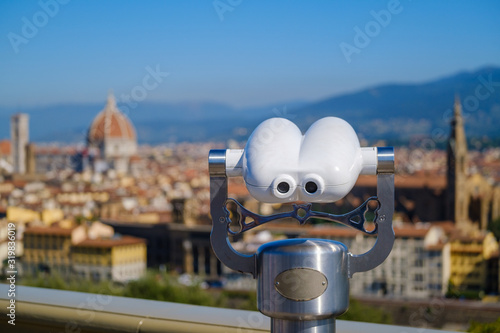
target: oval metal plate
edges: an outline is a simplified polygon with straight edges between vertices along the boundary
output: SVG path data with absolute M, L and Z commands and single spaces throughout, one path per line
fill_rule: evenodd
M 322 295 L 328 287 L 328 281 L 324 274 L 316 270 L 308 268 L 294 268 L 281 272 L 275 279 L 275 289 L 285 298 L 296 301 L 305 301 L 314 299 Z

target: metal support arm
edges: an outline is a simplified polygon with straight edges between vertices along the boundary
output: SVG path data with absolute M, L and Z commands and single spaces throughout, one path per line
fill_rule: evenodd
M 359 207 L 347 214 L 337 215 L 312 211 L 311 204 L 294 205 L 294 211 L 265 216 L 259 215 L 249 211 L 233 199 L 228 199 L 228 182 L 226 172 L 226 150 L 211 150 L 209 156 L 210 190 L 212 222 L 211 243 L 216 256 L 228 267 L 237 271 L 252 274 L 255 278 L 257 273 L 256 264 L 256 254 L 250 255 L 240 253 L 233 248 L 229 240 L 229 235 L 234 235 L 251 229 L 259 225 L 281 218 L 295 218 L 302 224 L 311 218 L 319 218 L 344 224 L 357 229 L 367 234 L 377 235 L 377 240 L 372 249 L 361 255 L 356 255 L 349 253 L 348 270 L 348 276 L 352 277 L 354 273 L 370 270 L 379 265 L 386 259 L 392 248 L 395 236 L 392 226 L 392 220 L 394 208 L 394 154 L 392 148 L 384 147 L 378 148 L 377 189 L 377 196 L 370 198 Z M 379 203 L 375 213 L 375 229 L 369 231 L 364 228 L 365 219 L 364 214 L 368 208 L 368 204 L 370 200 L 375 200 Z M 231 222 L 227 208 L 227 203 L 232 201 L 236 204 L 241 230 L 233 232 L 228 228 Z M 246 218 L 251 218 L 252 222 L 247 222 Z
M 226 202 L 228 194 L 228 182 L 225 170 L 225 150 L 211 150 L 209 157 L 210 193 L 212 221 L 211 244 L 215 254 L 227 267 L 240 272 L 252 274 L 255 279 L 256 275 L 256 254 L 248 255 L 237 252 L 232 246 L 229 240 L 228 233 L 228 227 L 230 222 L 226 208 Z
M 377 177 L 377 196 L 380 203 L 379 210 L 375 220 L 378 230 L 376 243 L 369 251 L 361 255 L 355 255 L 349 253 L 348 277 L 352 277 L 353 273 L 368 271 L 378 266 L 385 260 L 390 253 L 392 249 L 395 237 L 394 231 L 392 225 L 392 220 L 394 208 L 394 174 L 379 174 Z

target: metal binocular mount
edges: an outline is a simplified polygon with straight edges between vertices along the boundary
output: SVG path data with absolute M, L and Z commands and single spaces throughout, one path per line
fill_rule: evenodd
M 259 144 L 267 130 L 272 129 L 272 120 L 266 121 L 255 130 L 244 149 L 211 150 L 209 154 L 209 165 L 212 226 L 211 241 L 214 252 L 221 262 L 233 270 L 250 274 L 257 279 L 257 299 L 259 311 L 271 318 L 271 332 L 335 332 L 335 318 L 347 310 L 349 301 L 349 279 L 356 273 L 370 270 L 381 264 L 388 257 L 394 242 L 392 219 L 394 208 L 394 153 L 392 147 L 380 147 L 360 148 L 358 139 L 350 125 L 338 118 L 328 117 L 316 122 L 300 140 L 292 141 L 301 133 L 286 137 L 291 132 L 295 131 L 289 121 L 279 118 L 283 122 L 280 126 L 274 125 L 273 136 L 263 144 Z M 229 238 L 271 221 L 284 218 L 292 218 L 303 224 L 312 218 L 340 223 L 377 237 L 375 244 L 368 252 L 360 255 L 351 254 L 345 245 L 337 241 L 318 239 L 291 239 L 274 241 L 261 245 L 255 254 L 241 254 L 232 247 Z M 377 195 L 370 198 L 351 212 L 341 215 L 313 211 L 311 202 L 324 202 L 328 199 L 342 197 L 350 191 L 360 173 L 377 175 Z M 275 202 L 295 202 L 291 211 L 264 216 L 249 211 L 235 200 L 228 197 L 228 176 L 243 176 L 250 194 L 260 201 Z M 367 231 L 365 214 L 371 201 L 376 203 L 374 227 Z M 240 230 L 236 231 L 230 229 L 230 223 L 239 223 Z M 283 147 L 297 141 L 300 149 Z M 235 205 L 236 213 L 231 214 L 228 208 L 229 203 Z M 307 147 L 313 150 L 312 155 L 302 156 Z M 295 156 L 288 162 L 280 162 L 291 155 Z M 337 172 L 340 179 L 329 178 Z M 318 145 L 322 152 L 314 151 Z M 269 177 L 259 178 L 262 173 Z M 321 143 L 330 140 L 326 146 Z M 321 166 L 323 160 L 328 164 Z M 304 199 L 311 198 L 307 204 Z M 279 141 L 283 136 L 286 141 Z M 263 156 L 265 161 L 258 160 Z

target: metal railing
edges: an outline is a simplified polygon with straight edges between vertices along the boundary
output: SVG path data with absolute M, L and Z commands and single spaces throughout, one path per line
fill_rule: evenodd
M 38 332 L 67 333 L 105 332 L 178 333 L 212 332 L 222 333 L 226 332 L 237 333 L 269 332 L 270 319 L 258 312 L 208 307 L 104 295 L 21 286 L 16 286 L 15 298 L 9 297 L 9 286 L 5 284 L 0 284 L 0 332 L 25 332 L 34 333 Z M 380 332 L 389 333 L 421 333 L 421 329 L 388 325 L 374 324 L 337 320 L 337 331 L 344 333 Z M 10 310 L 11 299 L 15 299 L 15 327 L 8 323 Z M 443 331 L 425 329 L 425 333 L 443 333 Z

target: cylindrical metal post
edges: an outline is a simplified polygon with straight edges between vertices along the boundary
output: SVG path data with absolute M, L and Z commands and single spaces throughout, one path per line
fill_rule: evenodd
M 294 332 L 303 333 L 335 333 L 335 318 L 332 318 L 320 320 L 301 320 L 296 321 L 271 318 L 271 333 L 277 333 Z
M 335 317 L 347 311 L 349 301 L 348 294 L 349 284 L 347 274 L 347 249 L 344 244 L 330 240 L 312 239 L 289 239 L 271 242 L 261 246 L 258 251 L 258 310 L 272 318 L 271 332 L 278 333 L 330 333 L 335 332 Z

